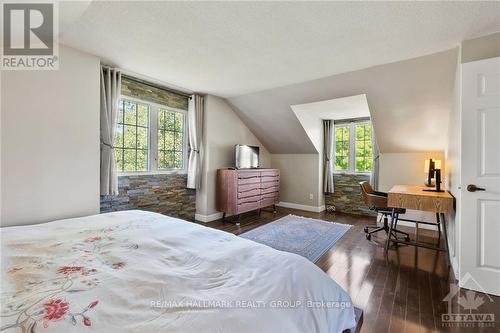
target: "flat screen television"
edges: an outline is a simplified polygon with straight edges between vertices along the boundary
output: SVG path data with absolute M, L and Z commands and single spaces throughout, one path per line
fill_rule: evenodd
M 235 165 L 236 169 L 240 169 L 259 168 L 259 146 L 239 145 L 235 145 Z

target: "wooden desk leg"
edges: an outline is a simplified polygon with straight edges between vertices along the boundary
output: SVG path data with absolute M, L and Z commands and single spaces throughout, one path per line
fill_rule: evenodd
M 391 215 L 391 219 L 389 227 L 389 231 L 387 235 L 387 238 L 385 246 L 385 255 L 387 256 L 392 234 L 392 232 L 394 221 L 396 217 L 396 209 L 394 208 L 393 207 Z
M 451 266 L 451 260 L 449 250 L 448 238 L 447 231 L 445 216 L 445 214 L 441 212 L 441 216 L 440 223 L 444 224 L 443 225 L 443 229 L 445 241 L 445 248 L 448 261 L 448 265 Z

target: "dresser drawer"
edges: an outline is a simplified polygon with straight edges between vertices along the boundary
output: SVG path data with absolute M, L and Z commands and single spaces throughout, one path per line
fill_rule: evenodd
M 259 173 L 251 173 L 253 174 L 247 173 L 249 174 L 245 174 L 238 177 L 238 185 L 242 185 L 259 183 L 261 182 L 261 178 Z
M 238 172 L 238 179 L 245 179 L 249 178 L 260 177 L 261 175 L 261 173 L 257 171 L 252 171 L 250 172 Z
M 247 203 L 258 202 L 261 198 L 260 193 L 259 195 L 246 197 L 242 198 L 238 198 L 237 202 L 238 206 L 240 204 Z
M 262 176 L 261 178 L 261 182 L 275 182 L 279 181 L 279 176 Z
M 279 195 L 279 192 L 272 192 L 270 193 L 262 194 L 261 197 L 262 200 L 273 199 L 278 199 Z
M 259 196 L 261 193 L 260 187 L 259 189 L 258 187 L 250 190 L 239 192 L 238 193 L 238 198 L 243 198 L 255 196 Z M 257 183 L 256 185 L 258 185 Z
M 261 189 L 267 189 L 273 187 L 279 187 L 279 181 L 275 181 L 277 180 L 273 181 L 269 181 L 263 182 L 261 184 Z
M 274 192 L 279 192 L 279 186 L 271 186 L 264 188 L 261 190 L 261 194 L 273 193 Z
M 266 198 L 261 200 L 260 207 L 264 208 L 278 203 L 280 201 L 276 198 Z
M 239 204 L 238 203 L 236 213 L 238 214 L 253 210 L 256 210 L 260 208 L 261 206 L 261 201 L 259 200 L 255 202 L 251 202 Z
M 261 175 L 264 176 L 268 177 L 269 176 L 279 176 L 279 170 L 275 169 L 270 169 L 272 170 L 265 170 L 261 171 Z
M 253 183 L 251 184 L 246 184 L 240 185 L 237 187 L 237 191 L 240 192 L 245 192 L 261 188 L 260 183 Z

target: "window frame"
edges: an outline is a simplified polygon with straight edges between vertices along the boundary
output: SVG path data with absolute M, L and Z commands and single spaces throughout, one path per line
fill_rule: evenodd
M 157 174 L 187 174 L 188 154 L 188 140 L 187 117 L 187 111 L 182 109 L 175 108 L 165 105 L 125 95 L 120 95 L 120 99 L 128 100 L 148 105 L 150 114 L 149 113 L 148 141 L 149 139 L 148 152 L 148 162 L 149 170 L 145 171 L 129 171 L 127 172 L 117 171 L 118 176 L 156 175 Z M 158 169 L 158 134 L 159 108 L 171 112 L 175 112 L 183 114 L 183 168 L 162 169 Z
M 366 119 L 368 120 L 363 120 L 343 122 L 334 125 L 334 150 L 336 146 L 335 134 L 338 127 L 348 127 L 349 131 L 349 149 L 348 162 L 349 168 L 346 170 L 336 170 L 334 164 L 334 174 L 345 174 L 366 175 L 370 175 L 372 171 L 360 172 L 356 172 L 356 126 L 361 125 L 365 125 L 370 124 L 373 133 L 373 125 L 370 119 Z M 336 149 L 334 152 L 334 161 L 336 161 Z M 373 139 L 372 144 L 373 146 Z

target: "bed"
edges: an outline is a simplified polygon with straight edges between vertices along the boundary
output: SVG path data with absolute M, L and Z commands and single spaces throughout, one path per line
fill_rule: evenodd
M 117 332 L 155 332 L 341 332 L 356 325 L 354 312 L 349 295 L 334 281 L 312 263 L 297 255 L 280 251 L 228 233 L 155 213 L 140 211 L 124 211 L 26 226 L 0 228 L 1 244 L 1 332 Z

